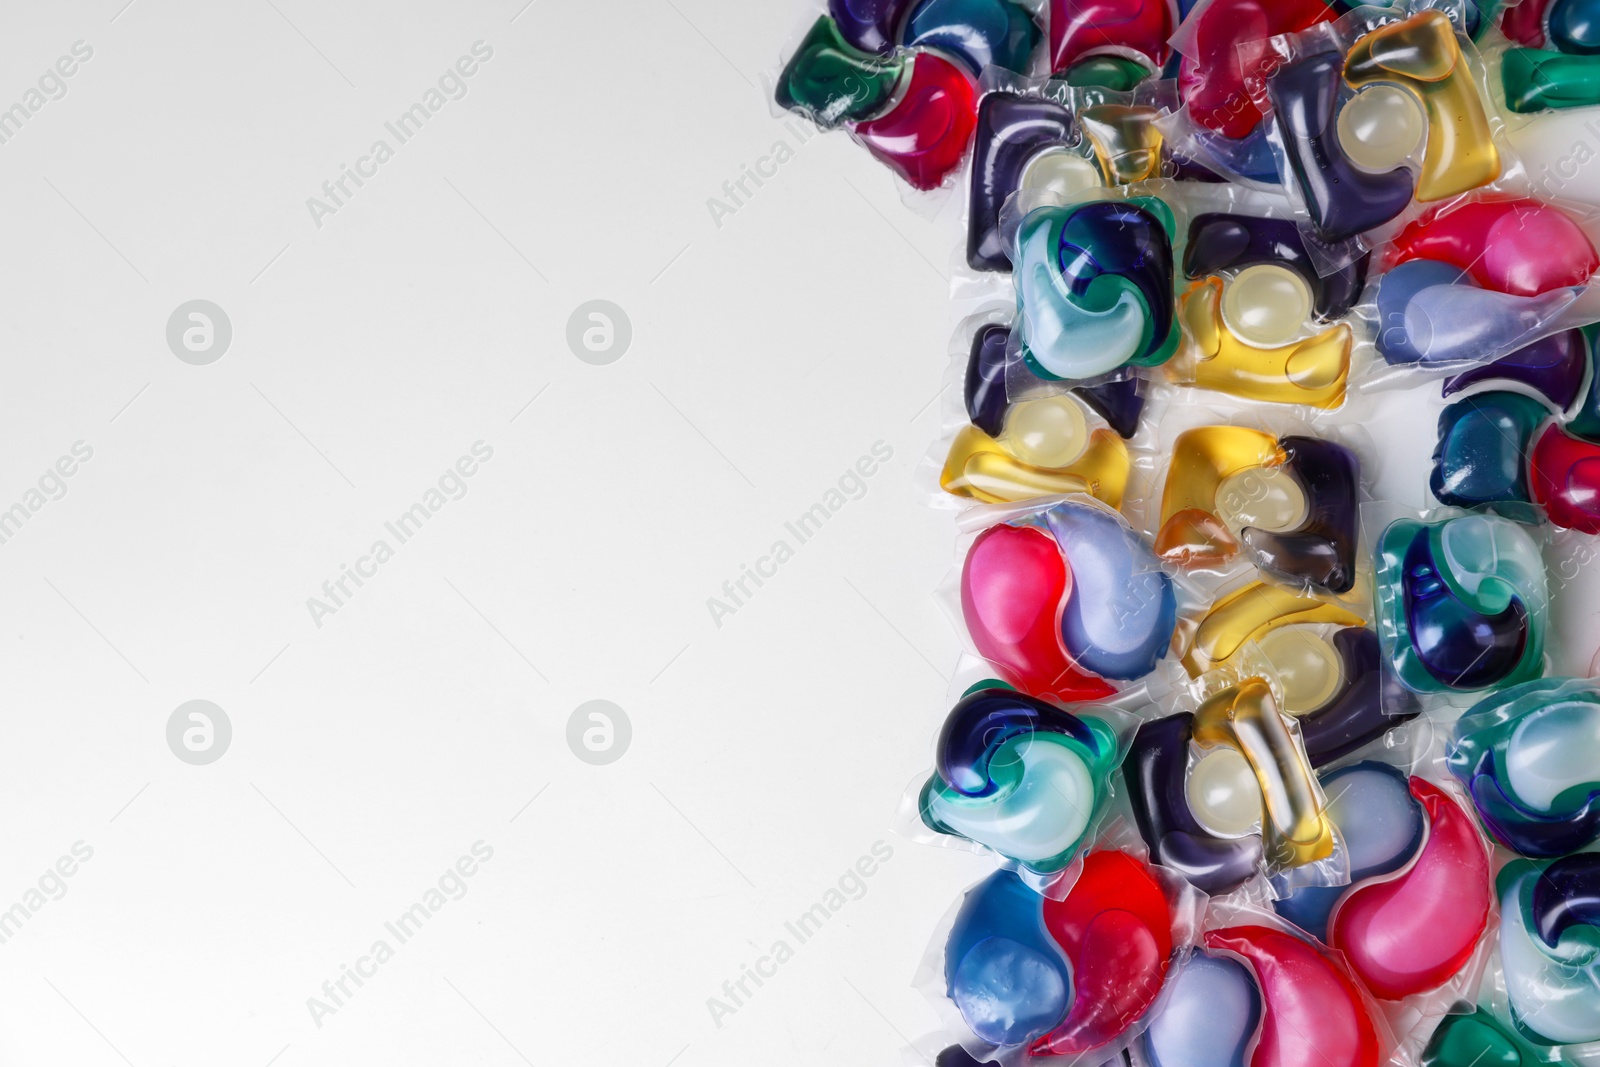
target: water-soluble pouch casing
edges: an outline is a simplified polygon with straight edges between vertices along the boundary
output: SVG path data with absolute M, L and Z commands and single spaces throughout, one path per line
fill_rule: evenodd
M 1375 617 L 1387 664 L 1407 687 L 1422 694 L 1462 694 L 1510 686 L 1542 675 L 1549 604 L 1545 568 L 1538 543 L 1523 525 L 1501 517 L 1470 512 L 1433 520 L 1401 519 L 1389 524 L 1376 540 Z
M 1445 764 L 1470 794 L 1480 822 L 1499 844 L 1527 857 L 1553 858 L 1586 848 L 1600 838 L 1600 688 L 1600 682 L 1586 678 L 1543 678 L 1507 688 L 1483 699 L 1454 723 L 1446 748 Z
M 1089 843 L 1104 814 L 1112 792 L 1112 776 L 1125 748 L 1126 712 L 1085 704 L 1066 709 L 1019 692 L 999 682 L 975 684 L 950 710 L 935 746 L 935 770 L 918 791 L 917 810 L 924 825 L 935 832 L 961 837 L 985 847 L 1036 876 L 1052 876 L 1066 869 Z
M 1119 514 L 1089 497 L 1047 499 L 1003 513 L 1007 518 L 982 530 L 969 546 L 960 572 L 960 612 L 975 649 L 1006 681 L 1029 695 L 1071 702 L 1100 699 L 1117 691 L 1109 681 L 1128 682 L 1148 676 L 1169 654 L 1179 618 L 1178 591 L 1148 547 Z
M 1252 85 L 1252 98 L 1274 120 L 1269 134 L 1285 181 L 1321 242 L 1355 241 L 1369 248 L 1423 207 L 1450 202 L 1471 192 L 1521 181 L 1524 176 L 1504 137 L 1503 126 L 1488 103 L 1483 64 L 1471 39 L 1445 10 L 1397 5 L 1387 8 L 1369 6 L 1270 41 L 1273 59 L 1263 77 Z

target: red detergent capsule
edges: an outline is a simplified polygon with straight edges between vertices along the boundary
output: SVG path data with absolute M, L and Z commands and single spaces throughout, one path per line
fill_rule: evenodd
M 1162 887 L 1148 866 L 1122 851 L 1101 851 L 1086 856 L 1080 877 L 1063 901 L 1044 900 L 1042 922 L 1069 960 L 1073 981 L 1073 1002 L 1065 1019 L 1030 1047 L 1034 1056 L 1074 1055 L 1097 1048 L 1118 1037 L 1142 1017 L 1158 997 L 1170 965 L 1173 947 L 1171 906 Z
M 1418 777 L 1409 779 L 1411 793 L 1423 807 L 1428 824 L 1427 840 L 1411 864 L 1389 879 L 1355 889 L 1341 900 L 1330 918 L 1329 945 L 1343 953 L 1357 977 L 1381 1000 L 1398 1000 L 1442 986 L 1466 965 L 1487 927 L 1491 904 L 1491 881 L 1488 855 L 1471 817 L 1442 790 Z
M 1522 0 L 1513 6 L 1506 9 L 1501 19 L 1501 28 L 1506 37 L 1518 44 L 1532 48 L 1544 48 L 1546 43 L 1544 28 L 1544 19 L 1550 0 Z
M 1168 0 L 1050 0 L 1051 71 L 1059 73 L 1087 54 L 1113 47 L 1131 49 L 1148 57 L 1155 68 L 1164 65 L 1170 53 L 1167 44 L 1175 29 L 1174 16 Z
M 1436 260 L 1467 271 L 1481 287 L 1515 295 L 1535 296 L 1557 288 L 1584 285 L 1600 266 L 1600 255 L 1579 226 L 1561 210 L 1533 199 L 1507 199 L 1472 203 L 1449 212 L 1426 215 L 1406 227 L 1394 241 L 1385 269 L 1412 259 Z
M 1335 17 L 1335 11 L 1323 0 L 1213 0 L 1193 17 L 1192 53 L 1182 56 L 1179 67 L 1179 88 L 1192 120 L 1235 140 L 1251 133 L 1262 119 L 1262 113 L 1253 100 L 1249 85 L 1265 75 L 1273 57 L 1266 40 L 1276 35 L 1298 32 Z
M 918 189 L 934 189 L 961 163 L 977 123 L 977 95 L 972 81 L 964 71 L 937 55 L 923 51 L 914 57 L 910 82 L 900 100 L 884 115 L 858 124 L 854 131 L 871 152 Z
M 1560 527 L 1592 534 L 1600 533 L 1600 446 L 1571 436 L 1554 423 L 1540 435 L 1530 455 L 1530 483 L 1535 500 L 1545 509 L 1551 522 Z
M 1072 588 L 1071 572 L 1054 539 L 1042 529 L 1001 524 L 984 532 L 974 541 L 962 569 L 961 596 L 964 621 L 978 651 L 1008 681 L 1026 694 L 1072 702 L 1103 698 L 1116 691 L 1103 680 L 1081 673 L 1068 658 L 1062 642 L 1060 616 Z
M 1258 1042 L 1251 1059 L 1251 1067 L 1376 1067 L 1386 1059 L 1373 1018 L 1357 984 L 1341 964 L 1309 943 L 1283 931 L 1268 926 L 1250 925 L 1213 930 L 1205 936 L 1206 948 L 1236 955 L 1250 967 L 1262 994 L 1264 1009 Z

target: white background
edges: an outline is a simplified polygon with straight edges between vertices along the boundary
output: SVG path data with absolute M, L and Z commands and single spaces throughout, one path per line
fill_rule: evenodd
M 927 510 L 912 475 L 938 425 L 959 219 L 909 211 L 889 175 L 840 133 L 799 144 L 770 111 L 763 80 L 808 14 L 795 4 L 692 0 L 419 4 L 99 0 L 76 5 L 4 5 L 0 107 L 9 106 L 80 39 L 94 55 L 0 152 L 6 223 L 0 249 L 0 509 L 16 501 L 80 439 L 94 456 L 0 551 L 0 683 L 7 729 L 0 753 L 0 910 L 16 902 L 79 840 L 94 854 L 0 951 L 0 1063 L 151 1064 L 886 1064 L 937 1025 L 910 980 L 936 921 L 989 861 L 894 839 L 888 829 L 902 788 L 926 767 L 958 641 L 931 594 L 953 562 L 949 514 Z M 480 439 L 495 453 L 454 500 L 319 629 L 305 604 Z M 305 205 L 480 39 L 494 55 L 431 122 L 319 229 Z M 720 1028 L 705 1006 L 880 839 L 895 850 L 866 888 Z M 494 858 L 344 1006 L 316 1026 L 306 1005 L 479 839 Z M 705 605 L 880 440 L 895 458 L 720 628 Z M 1386 396 L 1372 430 L 1389 449 L 1377 495 L 1421 505 L 1436 393 Z M 194 297 L 216 301 L 232 319 L 232 348 L 209 367 L 180 363 L 165 344 L 167 316 Z M 220 762 L 194 768 L 168 751 L 165 724 L 178 704 L 199 697 L 225 708 L 235 736 Z M 564 740 L 572 710 L 594 697 L 616 701 L 632 719 L 632 747 L 609 767 L 581 763 Z M 617 302 L 632 320 L 632 347 L 609 367 L 581 363 L 564 340 L 572 309 L 596 297 Z M 719 227 L 706 202 L 782 138 L 796 154 Z

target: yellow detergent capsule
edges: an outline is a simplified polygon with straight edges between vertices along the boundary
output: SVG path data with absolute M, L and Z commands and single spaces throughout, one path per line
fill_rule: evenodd
M 1234 558 L 1241 545 L 1218 513 L 1217 495 L 1224 480 L 1243 471 L 1282 465 L 1286 457 L 1274 436 L 1254 429 L 1231 426 L 1206 426 L 1184 431 L 1175 441 L 1162 498 L 1161 519 L 1154 546 L 1158 556 L 1172 564 L 1187 568 L 1218 565 Z
M 1263 402 L 1305 405 L 1322 409 L 1338 408 L 1345 401 L 1350 369 L 1353 334 L 1348 324 L 1339 323 L 1309 338 L 1277 347 L 1256 347 L 1230 331 L 1222 310 L 1224 284 L 1221 278 L 1209 277 L 1194 282 L 1180 300 L 1180 315 L 1189 341 L 1172 372 L 1195 386 Z
M 1004 440 L 996 440 L 973 425 L 962 428 L 952 443 L 939 480 L 944 491 L 983 503 L 1012 502 L 1042 496 L 1085 492 L 1114 508 L 1120 508 L 1132 465 L 1125 442 L 1113 431 L 1103 428 L 1076 435 L 1077 447 L 1069 461 L 1054 467 L 1032 464 L 1017 454 L 1017 442 L 1012 439 L 1012 420 L 1018 412 L 1015 408 L 1008 418 Z M 1030 455 L 1057 456 L 1068 448 L 1047 444 L 1035 437 L 1036 426 L 1029 415 L 1024 421 L 1032 428 L 1021 436 L 1029 442 L 1021 448 Z
M 1334 848 L 1334 829 L 1328 817 L 1311 766 L 1290 730 L 1265 679 L 1250 677 L 1208 698 L 1194 714 L 1193 740 L 1201 747 L 1228 746 L 1240 752 L 1254 773 L 1262 799 L 1264 855 L 1269 865 L 1280 870 L 1304 865 L 1330 856 Z
M 1354 90 L 1387 83 L 1410 92 L 1425 112 L 1427 133 L 1416 197 L 1420 201 L 1435 201 L 1464 193 L 1498 179 L 1502 166 L 1474 76 L 1460 47 L 1450 18 L 1438 10 L 1425 10 L 1395 24 L 1380 27 L 1357 40 L 1346 56 L 1343 79 Z
M 1102 104 L 1086 108 L 1078 114 L 1079 124 L 1092 147 L 1096 161 L 1108 185 L 1128 184 L 1156 177 L 1159 171 L 1163 138 L 1154 121 L 1160 114 L 1155 108 L 1140 105 Z
M 1245 586 L 1217 601 L 1198 626 L 1182 661 L 1191 677 L 1197 677 L 1225 663 L 1247 643 L 1261 640 L 1269 633 L 1281 627 L 1297 624 L 1331 623 L 1344 626 L 1362 626 L 1366 620 L 1337 604 L 1259 581 Z

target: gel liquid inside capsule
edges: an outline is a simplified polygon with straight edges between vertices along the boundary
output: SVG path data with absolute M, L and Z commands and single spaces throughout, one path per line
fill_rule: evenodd
M 1246 1051 L 1260 1021 L 1261 997 L 1243 964 L 1230 959 L 1197 953 L 1189 957 L 1169 980 L 1167 996 L 1144 1036 L 1144 1049 L 1154 1067 L 1246 1067 Z
M 1036 871 L 1053 874 L 1072 862 L 1109 794 L 1109 778 L 1118 756 L 1114 729 L 1093 715 L 1077 716 L 1002 686 L 969 692 L 950 712 L 939 737 L 935 773 L 924 786 L 918 806 L 925 824 L 937 832 L 954 834 L 982 844 Z
M 1424 116 L 1411 95 L 1393 86 L 1373 85 L 1357 93 L 1344 105 L 1337 118 L 1337 128 L 1340 141 L 1351 161 L 1364 169 L 1376 172 L 1388 171 L 1409 159 L 1421 144 L 1426 133 Z
M 1421 714 L 1421 703 L 1393 674 L 1382 670 L 1380 642 L 1376 632 L 1356 625 L 1335 630 L 1330 643 L 1339 660 L 1339 679 L 1337 693 L 1317 710 L 1300 714 L 1300 734 L 1312 766 L 1321 768 L 1353 753 Z M 1283 671 L 1287 697 L 1292 699 L 1296 683 Z M 1337 815 L 1333 816 L 1336 825 L 1344 828 Z
M 1080 193 L 1101 186 L 1101 177 L 1093 161 L 1065 146 L 1043 150 L 1025 165 L 1020 180 L 1021 188 L 1050 194 L 1063 199 L 1069 199 Z
M 1294 528 L 1304 521 L 1307 505 L 1304 490 L 1286 470 L 1280 467 L 1265 467 L 1245 470 L 1230 475 L 1221 482 L 1216 495 L 1218 515 L 1234 533 L 1250 527 L 1271 531 L 1280 531 Z
M 1018 316 L 1017 333 L 1023 360 L 1037 376 L 1051 380 L 1097 378 L 1129 364 L 1147 367 L 1165 363 L 1177 348 L 1181 335 L 1173 304 L 1174 265 L 1170 237 L 1175 224 L 1170 207 L 1155 197 L 1140 196 L 1122 200 L 1093 200 L 1066 207 L 1045 204 L 1026 213 L 1018 226 L 1012 251 Z
M 1428 133 L 1416 183 L 1416 199 L 1426 202 L 1442 200 L 1492 182 L 1501 175 L 1502 166 L 1479 91 L 1448 16 L 1436 10 L 1424 10 L 1398 22 L 1378 27 L 1357 40 L 1344 58 L 1344 82 L 1356 90 L 1383 83 L 1403 87 L 1412 94 L 1425 112 Z
M 1264 853 L 1260 836 L 1252 835 L 1228 839 L 1212 833 L 1194 816 L 1188 797 L 1189 760 L 1193 735 L 1193 714 L 1182 712 L 1142 724 L 1134 735 L 1122 773 L 1136 825 L 1154 860 L 1174 870 L 1205 893 L 1220 894 L 1236 888 L 1258 870 Z
M 1362 761 L 1329 773 L 1321 782 L 1329 800 L 1329 814 L 1339 828 L 1347 852 L 1350 869 L 1350 884 L 1333 886 L 1302 886 L 1273 903 L 1278 913 L 1318 939 L 1327 941 L 1329 920 L 1336 906 L 1357 884 L 1379 876 L 1391 874 L 1406 865 L 1422 845 L 1426 828 L 1422 809 L 1411 794 L 1406 776 L 1392 766 L 1374 761 Z
M 1251 676 L 1206 699 L 1195 712 L 1193 740 L 1201 749 L 1231 748 L 1247 761 L 1260 789 L 1265 856 L 1270 872 L 1278 872 L 1332 856 L 1335 847 L 1334 828 L 1328 817 L 1311 768 L 1289 728 L 1265 680 Z M 1216 812 L 1212 817 L 1227 818 L 1226 812 Z
M 1422 1053 L 1421 1067 L 1533 1067 L 1547 1062 L 1546 1051 L 1536 1048 L 1520 1036 L 1512 1026 L 1502 1022 L 1486 1009 L 1479 1007 L 1469 1015 L 1450 1015 L 1440 1022 Z
M 1239 958 L 1250 969 L 1262 994 L 1264 1014 L 1251 1067 L 1377 1067 L 1385 1061 L 1383 1043 L 1359 985 L 1339 958 L 1286 931 L 1258 925 L 1210 930 L 1203 939 L 1207 949 Z
M 1472 691 L 1512 685 L 1541 676 L 1549 599 L 1544 562 L 1538 545 L 1520 524 L 1494 515 L 1468 514 L 1429 523 L 1401 519 L 1391 524 L 1379 538 L 1375 584 L 1378 629 L 1387 661 L 1407 687 L 1416 692 Z
M 1024 401 L 1013 406 L 1007 418 L 1004 439 L 1020 460 L 1041 467 L 1062 467 L 1077 459 L 1082 453 L 1088 438 L 1088 426 L 1081 407 L 1065 395 Z
M 968 1026 L 979 1039 L 996 1046 L 1014 1046 L 1048 1030 L 1064 1015 L 1072 998 L 1072 978 L 1060 950 L 1044 926 L 1041 915 L 1041 898 L 1012 871 L 998 870 L 967 892 L 945 946 L 944 976 L 947 993 Z
M 1298 717 L 1319 709 L 1335 696 L 1345 681 L 1343 663 L 1338 651 L 1312 627 L 1290 626 L 1267 632 L 1259 641 L 1258 648 L 1274 669 L 1284 694 L 1283 711 Z
M 1480 821 L 1497 841 L 1524 856 L 1551 858 L 1587 847 L 1600 836 L 1600 691 L 1592 679 L 1543 678 L 1504 690 L 1481 701 L 1454 724 L 1454 735 L 1446 751 L 1447 767 L 1469 789 Z
M 1600 854 L 1580 853 L 1545 863 L 1518 858 L 1500 871 L 1495 882 L 1501 905 L 1499 953 L 1512 1018 L 1520 1030 L 1542 1045 L 1581 1044 L 1600 1039 L 1600 930 L 1595 924 L 1600 921 Z
M 1262 347 L 1282 345 L 1292 340 L 1301 332 L 1312 311 L 1313 297 L 1309 287 L 1297 273 L 1285 267 L 1267 264 L 1245 268 L 1224 289 L 1222 307 L 1225 322 L 1245 340 Z
M 1034 1041 L 1028 1050 L 1035 1056 L 1075 1056 L 1101 1047 L 1125 1032 L 1144 1016 L 1160 994 L 1173 956 L 1173 913 L 1161 882 L 1146 864 L 1120 851 L 1099 851 L 1086 856 L 1080 877 L 1063 900 L 1044 899 L 1041 910 L 1044 924 L 1067 958 L 1073 982 L 1073 1000 L 1067 1016 L 1053 1030 Z
M 1219 747 L 1204 753 L 1191 768 L 1187 785 L 1187 798 L 1191 810 L 1204 828 L 1220 837 L 1239 837 L 1259 831 L 1263 801 L 1261 791 L 1248 761 L 1235 748 Z
M 1466 967 L 1488 926 L 1492 904 L 1490 859 L 1484 844 L 1467 814 L 1446 793 L 1424 779 L 1411 777 L 1408 788 L 1425 812 L 1429 830 L 1412 866 L 1391 879 L 1354 886 L 1339 902 L 1329 920 L 1327 944 L 1340 951 L 1367 989 L 1383 1001 L 1399 1001 L 1441 987 Z

